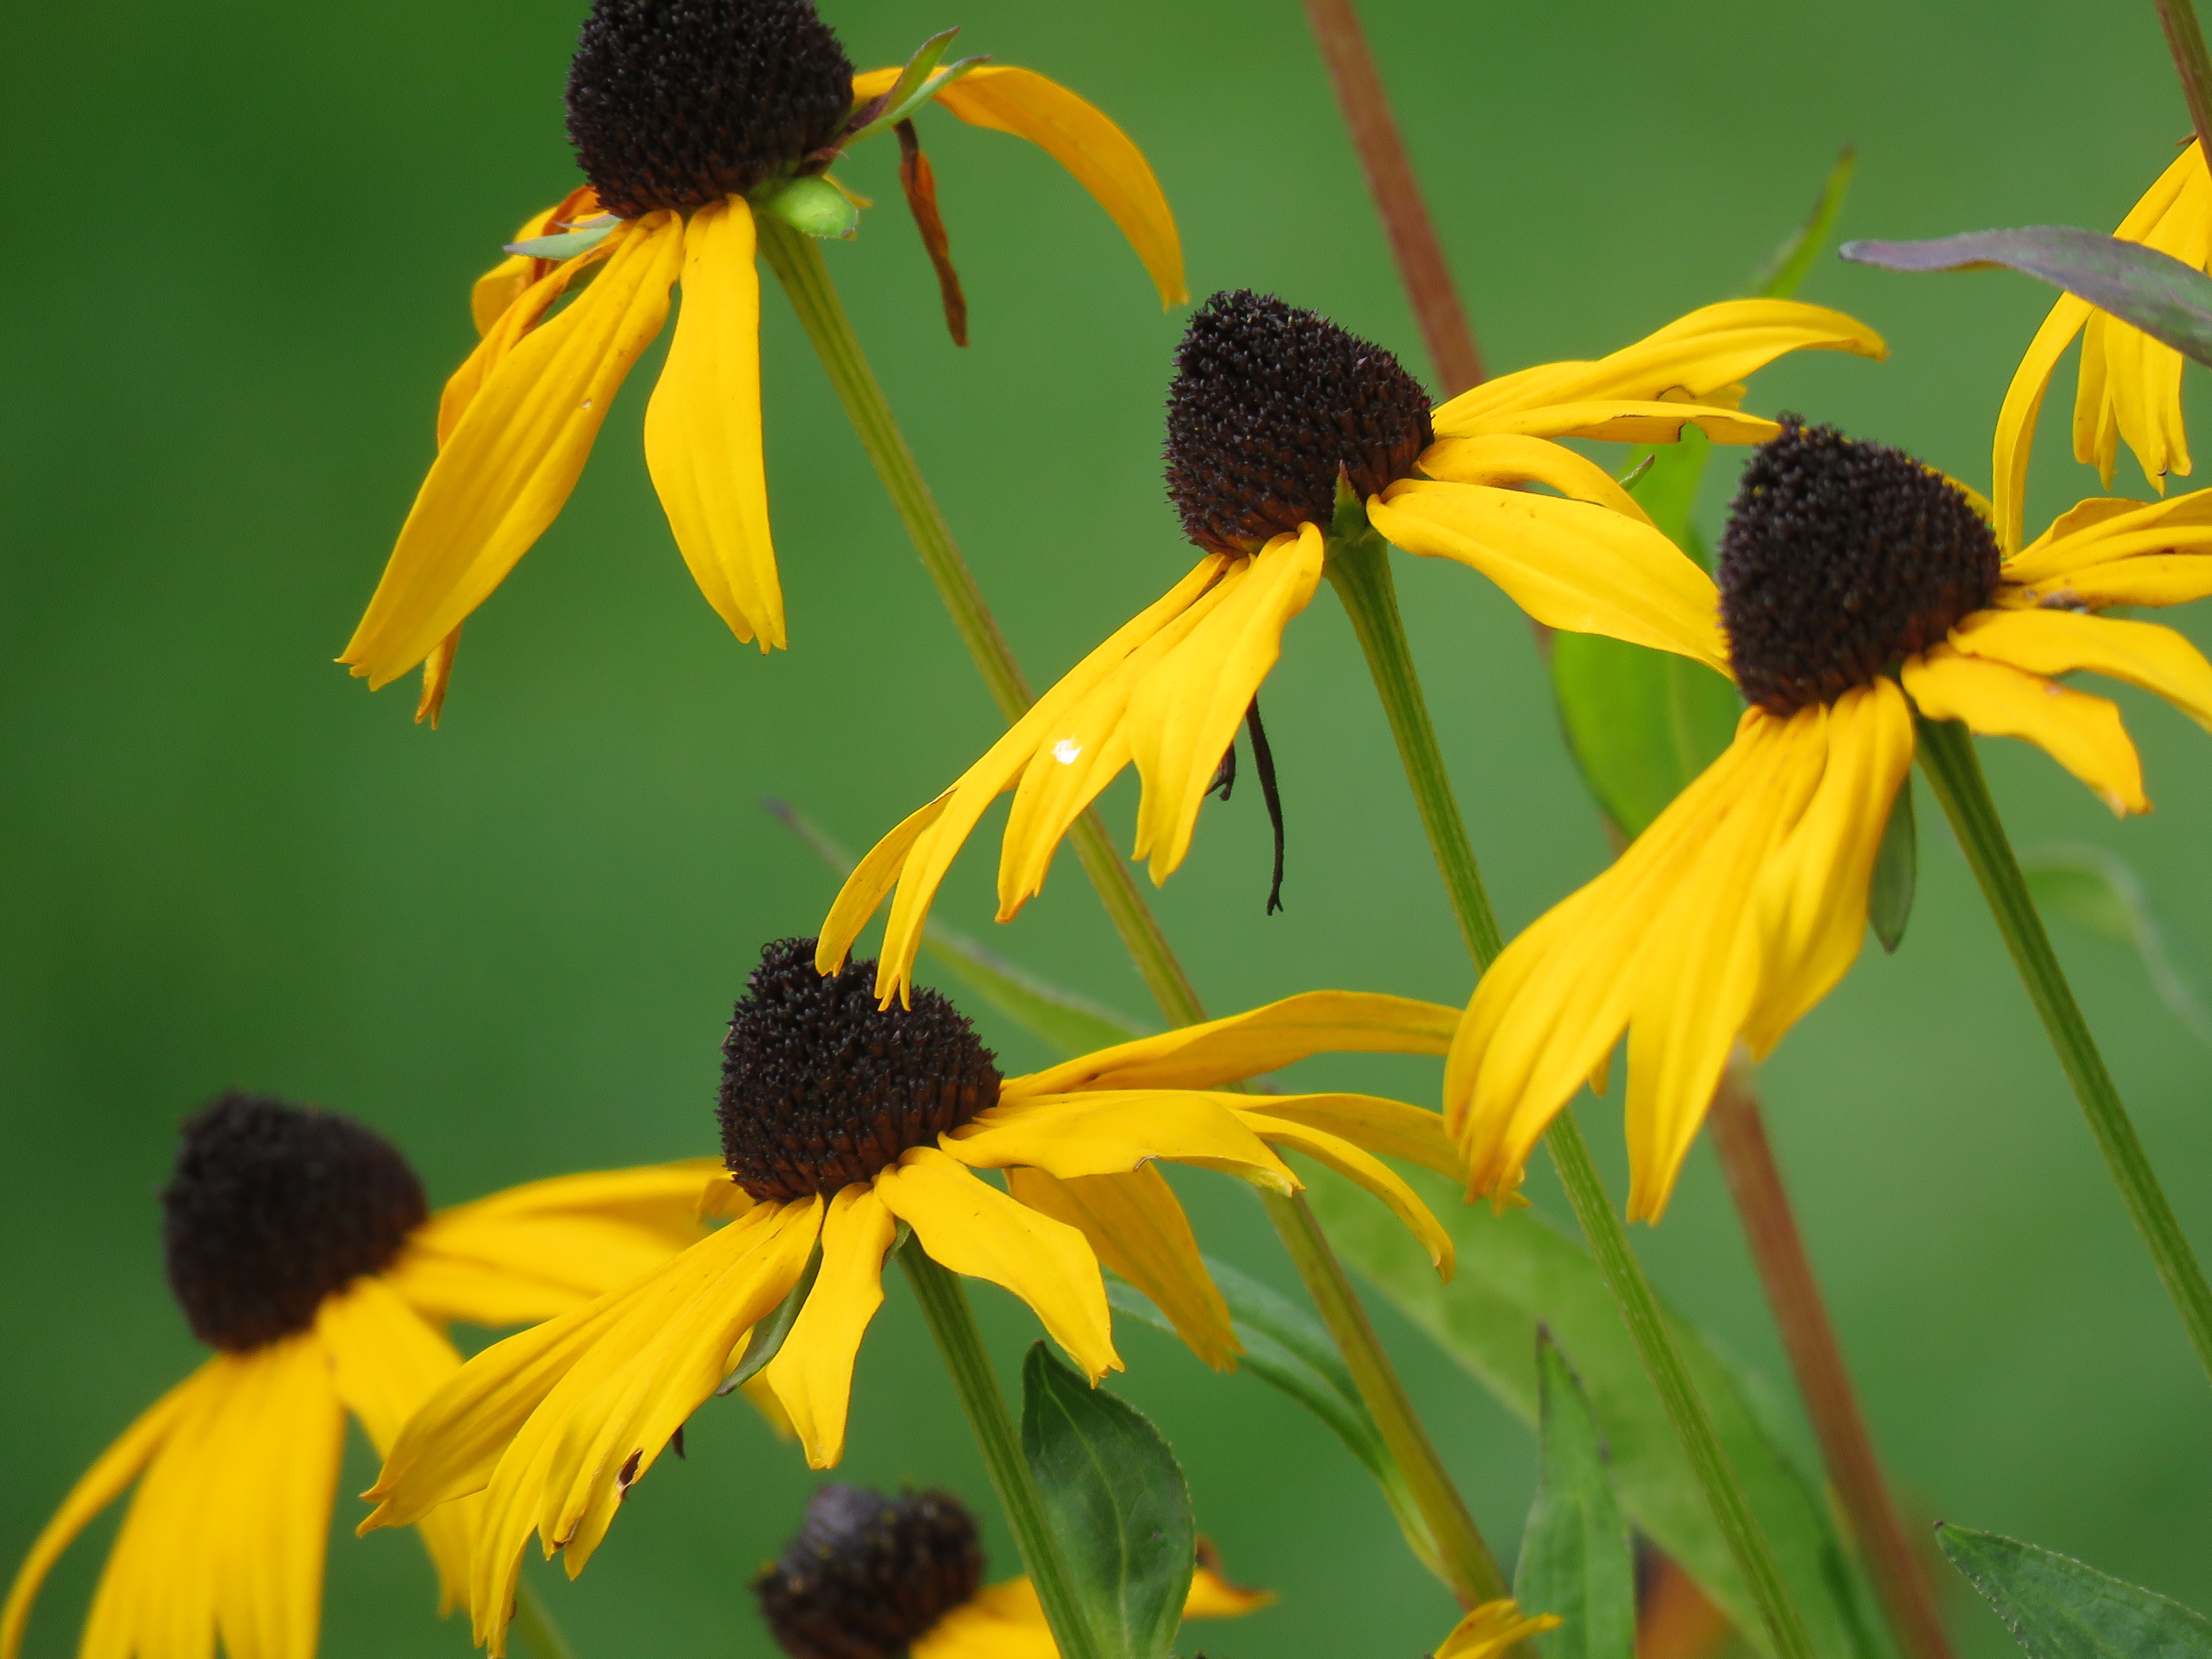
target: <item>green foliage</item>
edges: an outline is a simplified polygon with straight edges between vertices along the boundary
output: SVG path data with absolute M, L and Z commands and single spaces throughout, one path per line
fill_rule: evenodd
M 1912 907 L 1917 886 L 1917 827 L 1911 777 L 1908 773 L 1895 798 L 1874 867 L 1869 902 L 1869 920 L 1885 951 L 1894 952 L 1901 943 Z
M 1574 1372 L 1547 1329 L 1539 1327 L 1537 1350 L 1540 1472 L 1537 1492 L 1523 1534 L 1514 1585 L 1515 1597 L 1525 1613 L 1557 1614 L 1563 1621 L 1559 1627 L 1534 1639 L 1544 1659 L 1632 1659 L 1635 1646 L 1637 1610 L 1634 1567 L 1629 1534 L 1612 1486 L 1599 1426 Z
M 1053 1356 L 1042 1340 L 1030 1347 L 1023 1368 L 1022 1444 L 1087 1621 L 1106 1659 L 1164 1659 L 1171 1649 L 1194 1569 L 1196 1539 L 1187 1484 L 1166 1441 L 1145 1417 Z
M 2159 995 L 2178 1018 L 2208 1045 L 2212 1045 L 2212 1012 L 2173 963 L 2140 880 L 2125 860 L 2104 848 L 2068 845 L 2023 850 L 2018 859 L 2028 888 L 2038 907 L 2048 915 L 2060 916 L 2098 936 L 2137 951 Z
M 1946 1524 L 1938 1528 L 1937 1540 L 1945 1554 L 1990 1602 L 2024 1650 L 2036 1659 L 2204 1659 L 2212 1655 L 2212 1621 L 2166 1597 L 2104 1574 L 2073 1559 L 2008 1538 Z

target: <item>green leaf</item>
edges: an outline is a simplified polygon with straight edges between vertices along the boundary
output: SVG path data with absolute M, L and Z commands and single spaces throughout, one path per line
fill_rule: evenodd
M 860 208 L 845 193 L 821 176 L 806 176 L 791 179 L 755 204 L 759 210 L 769 213 L 804 234 L 820 239 L 850 239 L 857 231 Z
M 1909 773 L 1896 794 L 1874 867 L 1869 900 L 1869 921 L 1886 952 L 1893 953 L 1901 943 L 1913 903 L 1917 885 L 1917 829 L 1911 779 Z
M 716 1390 L 717 1397 L 726 1396 L 759 1373 L 775 1358 L 788 1336 L 818 1276 L 823 1255 L 818 1240 L 809 1257 L 800 1278 L 783 1303 L 763 1322 L 755 1328 L 742 1359 Z
M 1853 241 L 1838 250 L 1845 260 L 1895 270 L 1918 272 L 2003 268 L 2030 275 L 2061 288 L 2202 363 L 2212 363 L 2212 278 L 2178 258 L 2142 245 L 2073 227 L 2032 227 L 1979 231 L 1922 241 Z
M 1540 1465 L 1539 1486 L 1523 1534 L 1513 1592 L 1524 1613 L 1556 1613 L 1563 1621 L 1559 1627 L 1534 1639 L 1543 1659 L 1632 1659 L 1636 1636 L 1635 1572 L 1629 1534 L 1609 1479 L 1601 1436 L 1581 1385 L 1548 1330 L 1540 1326 L 1537 1338 Z
M 925 101 L 988 58 L 986 54 L 959 60 L 939 71 L 938 67 L 958 29 L 955 26 L 927 39 L 908 61 L 896 82 L 884 97 L 878 114 L 864 125 L 841 141 L 847 149 L 908 118 Z
M 1753 297 L 1784 299 L 1791 296 L 1809 272 L 1838 221 L 1856 167 L 1855 147 L 1846 144 L 1840 152 L 1806 222 L 1778 246 L 1753 288 Z
M 2174 1601 L 2104 1574 L 2071 1558 L 1999 1535 L 1944 1524 L 1936 1530 L 1942 1552 L 1992 1606 L 2023 1649 L 2035 1659 L 2206 1659 L 2212 1655 L 2212 1622 Z
M 1170 1652 L 1194 1569 L 1196 1540 L 1188 1493 L 1182 1472 L 1166 1441 L 1144 1416 L 1056 1358 L 1041 1340 L 1030 1348 L 1024 1364 L 1023 1445 L 1084 1613 L 1107 1659 L 1164 1659 Z
M 2130 946 L 2140 954 L 2155 990 L 2172 1012 L 2209 1045 L 2212 1047 L 2212 1012 L 2172 962 L 2138 878 L 2123 859 L 2104 849 L 2087 846 L 2053 846 L 2021 851 L 2018 860 L 2029 889 L 2039 907 L 2111 941 Z
M 1686 785 L 1728 747 L 1743 707 L 1732 684 L 1705 665 L 1674 654 L 1597 635 L 1561 632 L 1553 639 L 1551 671 L 1562 727 L 1588 787 L 1603 811 L 1627 840 L 1640 835 Z
M 502 252 L 526 258 L 562 260 L 587 251 L 605 239 L 617 227 L 619 220 L 611 213 L 584 221 L 574 229 L 504 246 Z
M 1346 1181 L 1321 1170 L 1308 1174 L 1309 1199 L 1341 1255 L 1510 1409 L 1533 1424 L 1540 1414 L 1534 1343 L 1540 1322 L 1573 1361 L 1608 1447 L 1613 1491 L 1628 1519 L 1687 1571 L 1761 1653 L 1771 1651 L 1760 1619 L 1613 1302 L 1588 1254 L 1525 1209 L 1502 1215 L 1462 1203 L 1457 1187 L 1425 1170 L 1402 1170 L 1454 1237 L 1465 1270 L 1441 1285 L 1425 1255 L 1387 1212 Z M 1871 1659 L 1886 1652 L 1868 1615 L 1863 1587 L 1816 1485 L 1802 1475 L 1761 1425 L 1743 1383 L 1684 1321 L 1673 1319 L 1674 1334 L 1748 1499 L 1769 1537 L 1782 1575 L 1821 1659 Z

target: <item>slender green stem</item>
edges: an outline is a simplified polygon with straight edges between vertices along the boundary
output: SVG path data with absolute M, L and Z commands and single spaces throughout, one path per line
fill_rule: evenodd
M 1730 1550 L 1761 1613 L 1780 1659 L 1811 1659 L 1810 1640 L 1790 1599 L 1770 1547 L 1697 1394 L 1571 1112 L 1562 1112 L 1546 1139 L 1578 1220 Z M 1479 971 L 1486 970 L 1501 949 L 1498 931 L 1460 816 L 1412 660 L 1389 570 L 1387 544 L 1364 527 L 1355 533 L 1332 537 L 1328 569 L 1355 628 L 1389 720 L 1459 925 Z
M 512 1635 L 518 1637 L 532 1659 L 576 1659 L 575 1651 L 526 1573 L 518 1578 L 514 1612 L 510 1628 Z
M 986 1349 L 961 1279 L 928 1257 L 917 1239 L 910 1238 L 898 1255 L 955 1387 L 1063 1659 L 1104 1659 L 1103 1650 L 1085 1618 Z
M 1922 766 L 1947 814 L 2125 1204 L 2208 1375 L 2212 1375 L 2212 1288 L 2164 1194 L 2050 943 L 1990 793 L 1970 733 L 1958 722 L 1923 720 L 1918 720 L 1917 749 Z
M 2191 0 L 2157 0 L 2157 9 L 2182 85 L 2196 131 L 2209 161 L 2212 161 L 2212 61 Z

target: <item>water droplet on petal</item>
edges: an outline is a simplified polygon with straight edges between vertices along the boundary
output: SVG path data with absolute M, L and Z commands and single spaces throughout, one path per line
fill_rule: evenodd
M 1052 752 L 1055 759 L 1061 764 L 1072 764 L 1082 753 L 1082 747 L 1072 738 L 1062 738 L 1054 745 Z

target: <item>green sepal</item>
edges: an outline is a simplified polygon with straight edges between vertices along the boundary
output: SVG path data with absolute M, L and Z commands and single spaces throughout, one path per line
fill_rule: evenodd
M 1023 1366 L 1022 1445 L 1050 1526 L 1060 1546 L 1073 1589 L 1104 1659 L 1167 1659 L 1172 1650 L 1195 1565 L 1196 1538 L 1187 1483 L 1167 1442 L 1144 1416 L 1065 1364 L 1040 1340 L 1030 1347 Z
M 716 1390 L 717 1397 L 726 1395 L 755 1376 L 774 1359 L 787 1338 L 819 1273 L 823 1255 L 818 1238 L 797 1284 L 779 1307 L 756 1328 L 740 1362 Z
M 615 215 L 605 214 L 583 222 L 571 230 L 503 246 L 502 251 L 514 256 L 562 261 L 589 250 L 605 240 L 621 223 Z
M 1561 1626 L 1533 1639 L 1542 1659 L 1632 1659 L 1636 1638 L 1635 1571 L 1628 1530 L 1613 1488 L 1598 1424 L 1575 1373 L 1545 1327 L 1536 1334 L 1540 1481 L 1523 1533 L 1513 1594 L 1526 1614 L 1558 1614 Z
M 1990 1603 L 2022 1648 L 2035 1659 L 2212 1659 L 2212 1621 L 2169 1598 L 2111 1577 L 2071 1558 L 1996 1534 L 1942 1524 L 1936 1535 L 1944 1553 Z
M 753 204 L 757 210 L 768 213 L 802 234 L 821 240 L 852 238 L 859 227 L 859 208 L 850 198 L 821 176 L 806 176 L 791 179 Z
M 1911 777 L 1908 772 L 1896 793 L 1873 869 L 1869 900 L 1869 921 L 1885 952 L 1893 953 L 1900 945 L 1914 902 L 1917 885 L 1917 823 Z

